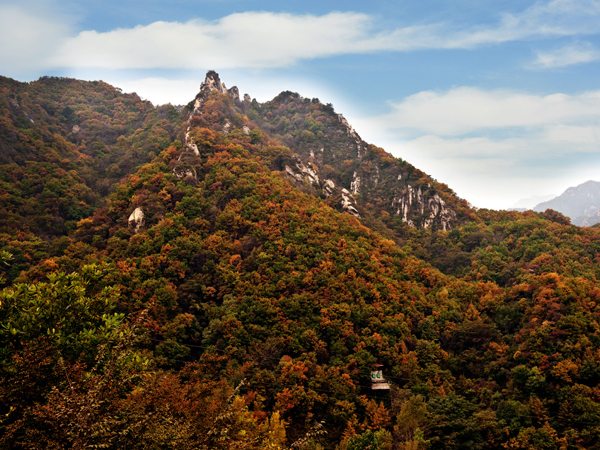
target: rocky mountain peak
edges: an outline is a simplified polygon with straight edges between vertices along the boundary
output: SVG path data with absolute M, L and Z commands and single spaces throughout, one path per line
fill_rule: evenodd
M 207 72 L 205 79 L 200 86 L 200 90 L 195 99 L 194 110 L 192 111 L 196 112 L 201 108 L 202 104 L 211 92 L 216 91 L 222 94 L 229 96 L 232 101 L 237 105 L 240 104 L 240 96 L 238 88 L 235 85 L 228 90 L 226 86 L 220 79 L 219 74 L 213 70 Z
M 208 93 L 215 90 L 226 95 L 227 91 L 226 85 L 221 81 L 219 76 L 217 72 L 212 70 L 207 72 L 205 79 L 201 84 L 200 89 L 200 93 Z

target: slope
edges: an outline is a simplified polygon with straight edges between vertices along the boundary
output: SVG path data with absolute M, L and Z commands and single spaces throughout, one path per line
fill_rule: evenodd
M 155 156 L 173 142 L 180 128 L 179 113 L 170 106 L 155 108 L 134 94 L 125 94 L 103 82 L 86 82 L 64 78 L 44 77 L 32 83 L 22 83 L 6 78 L 0 78 L 0 232 L 11 234 L 22 232 L 48 238 L 67 234 L 74 229 L 77 221 L 86 217 L 103 204 L 103 199 L 115 182 Z

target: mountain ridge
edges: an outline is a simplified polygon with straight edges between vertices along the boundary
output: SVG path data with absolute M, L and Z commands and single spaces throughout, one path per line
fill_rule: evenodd
M 241 102 L 237 88 L 227 89 L 215 71 L 209 71 L 194 101 L 187 105 L 189 123 L 199 116 L 210 92 L 220 92 L 231 100 L 231 107 L 244 114 L 281 143 L 293 149 L 295 155 L 284 162 L 280 168 L 300 187 L 312 188 L 313 194 L 335 199 L 332 204 L 358 217 L 368 209 L 377 216 L 384 214 L 399 218 L 401 222 L 411 227 L 440 229 L 449 231 L 458 224 L 474 217 L 466 201 L 459 198 L 446 186 L 437 182 L 409 164 L 394 157 L 382 149 L 364 142 L 344 117 L 336 113 L 330 105 L 323 105 L 316 99 L 306 99 L 295 93 L 283 92 L 270 101 L 263 104 L 251 100 L 247 93 Z M 232 130 L 231 116 L 218 125 L 226 134 Z M 285 123 L 295 122 L 296 129 L 293 135 L 285 132 Z M 186 148 L 195 152 L 193 142 L 189 142 L 189 124 L 185 140 Z M 249 125 L 237 124 L 247 134 L 250 130 Z
M 600 182 L 589 180 L 589 181 L 568 189 L 559 196 L 551 200 L 536 205 L 532 210 L 540 212 L 548 209 L 552 209 L 558 211 L 571 218 L 573 224 L 579 226 L 590 226 L 600 222 Z

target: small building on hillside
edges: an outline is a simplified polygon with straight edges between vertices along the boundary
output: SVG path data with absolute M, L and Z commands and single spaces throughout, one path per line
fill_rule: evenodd
M 390 386 L 387 380 L 383 377 L 382 368 L 383 366 L 380 364 L 376 364 L 372 367 L 371 376 L 371 380 L 372 384 L 371 389 L 374 390 L 390 390 Z

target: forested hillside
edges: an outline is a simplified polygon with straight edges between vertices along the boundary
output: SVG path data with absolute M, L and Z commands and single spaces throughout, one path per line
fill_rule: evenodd
M 448 189 L 409 164 L 353 137 L 330 106 L 286 92 L 264 105 L 239 96 L 236 89 L 227 89 L 211 71 L 195 100 L 180 111 L 172 106 L 157 107 L 102 83 L 50 78 L 27 84 L 2 79 L 1 117 L 2 207 L 0 237 L 0 416 L 1 448 L 346 449 L 593 449 L 600 443 L 600 229 L 577 228 L 559 213 L 475 211 Z M 371 390 L 371 369 L 379 363 L 391 390 Z
M 46 237 L 68 234 L 75 229 L 76 222 L 91 215 L 97 208 L 105 205 L 106 197 L 113 185 L 141 164 L 150 161 L 171 144 L 180 132 L 181 122 L 178 112 L 170 105 L 155 108 L 134 94 L 125 94 L 103 82 L 85 82 L 77 80 L 46 77 L 32 83 L 21 83 L 5 78 L 0 78 L 0 230 L 10 233 L 16 230 Z

